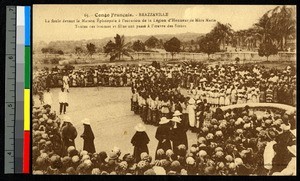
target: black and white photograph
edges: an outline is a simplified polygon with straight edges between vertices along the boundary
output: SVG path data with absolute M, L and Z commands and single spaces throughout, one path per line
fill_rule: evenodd
M 296 6 L 290 5 L 149 5 L 134 4 L 128 5 L 78 5 L 32 5 L 32 118 L 31 122 L 32 138 L 32 174 L 37 175 L 202 175 L 232 176 L 236 175 L 255 176 L 296 176 L 296 106 L 297 102 L 296 79 Z

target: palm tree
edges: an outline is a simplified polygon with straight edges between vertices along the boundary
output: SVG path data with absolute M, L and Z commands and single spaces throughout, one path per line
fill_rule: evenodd
M 255 28 L 251 28 L 245 31 L 244 32 L 244 39 L 245 37 L 244 42 L 246 43 L 247 47 L 248 50 L 252 50 L 252 52 L 255 47 L 256 49 L 256 43 L 259 39 L 259 36 L 257 36 L 257 30 Z
M 264 42 L 269 42 L 273 43 L 274 39 L 274 37 L 272 33 L 271 27 L 268 15 L 266 14 L 265 14 L 260 18 L 258 23 L 254 24 L 254 27 L 256 31 L 256 34 L 255 34 L 259 39 L 260 41 L 266 43 Z
M 217 40 L 217 41 L 221 46 L 221 44 L 223 45 L 223 49 L 225 49 L 225 44 L 227 44 L 229 40 L 231 40 L 233 36 L 233 31 L 231 27 L 231 24 L 227 23 L 228 24 L 223 24 L 219 22 L 218 21 L 216 25 L 211 32 Z
M 233 40 L 234 38 L 236 42 L 236 47 L 244 47 L 244 43 L 245 35 L 246 30 L 240 30 L 236 32 L 235 32 L 233 36 Z
M 104 52 L 108 54 L 106 55 L 110 55 L 111 58 L 109 59 L 112 61 L 118 58 L 119 62 L 121 59 L 121 55 L 123 58 L 123 55 L 133 58 L 129 53 L 133 51 L 130 48 L 131 43 L 129 42 L 125 44 L 125 39 L 124 35 L 120 36 L 118 33 L 115 38 L 114 36 L 115 42 L 109 41 L 105 47 L 104 48 Z
M 255 48 L 258 41 L 265 44 L 271 43 L 275 45 L 282 50 L 286 48 L 286 40 L 291 38 L 295 38 L 296 24 L 295 8 L 286 6 L 278 6 L 273 9 L 266 12 L 252 28 L 245 30 L 240 30 L 234 34 L 237 40 L 237 44 L 243 47 L 247 47 L 248 50 Z
M 271 10 L 266 13 L 269 18 L 270 26 L 270 27 L 275 38 L 277 42 L 278 47 L 282 50 L 285 48 L 286 44 L 286 40 L 289 38 L 295 38 L 296 26 L 296 21 L 295 8 L 291 6 L 291 8 L 285 5 L 283 6 L 278 6 L 275 8 Z

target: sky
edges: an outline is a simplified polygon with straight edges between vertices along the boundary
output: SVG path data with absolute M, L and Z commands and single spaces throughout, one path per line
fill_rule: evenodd
M 125 35 L 126 36 L 145 35 L 166 34 L 174 34 L 190 32 L 197 33 L 208 33 L 213 27 L 217 21 L 224 23 L 230 23 L 233 30 L 237 31 L 238 30 L 250 28 L 266 12 L 276 7 L 276 5 L 33 5 L 33 42 L 43 41 L 47 43 L 51 41 L 62 40 L 67 40 L 98 39 L 115 36 L 116 33 Z M 113 23 L 50 23 L 44 20 L 48 20 L 71 20 L 77 19 L 81 22 L 83 18 L 87 20 L 110 20 L 125 20 L 144 19 L 147 21 L 151 20 L 153 22 L 143 23 L 123 23 L 121 22 Z M 165 23 L 152 23 L 158 19 L 163 19 L 168 20 L 173 18 L 178 19 L 203 19 L 205 22 Z M 122 25 L 134 25 L 135 28 L 76 28 L 75 25 L 86 26 L 94 25 L 105 26 Z M 95 13 L 102 14 L 107 14 L 111 15 L 111 13 L 122 14 L 131 13 L 134 17 L 121 17 L 117 18 L 105 17 L 95 17 Z M 168 16 L 164 17 L 140 17 L 138 13 L 168 13 Z M 178 24 L 184 26 L 179 28 L 151 27 L 152 24 L 163 26 Z M 145 24 L 151 26 L 148 28 L 140 28 L 136 29 L 137 25 L 142 25 Z M 216 21 L 206 22 L 206 19 L 214 20 Z M 84 13 L 88 15 L 88 17 L 84 17 Z

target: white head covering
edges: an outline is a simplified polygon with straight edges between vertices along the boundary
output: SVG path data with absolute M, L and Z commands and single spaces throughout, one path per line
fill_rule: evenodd
M 164 168 L 159 166 L 154 166 L 153 169 L 156 175 L 166 175 L 166 172 Z
M 86 118 L 81 121 L 83 124 L 90 125 L 90 119 Z
M 180 111 L 176 110 L 173 115 L 174 116 L 179 116 L 183 114 L 180 112 Z
M 68 116 L 64 116 L 63 121 L 66 122 L 72 123 L 71 118 Z
M 170 120 L 177 123 L 180 123 L 181 122 L 181 118 L 177 117 L 174 117 Z
M 144 132 L 146 129 L 146 127 L 141 123 L 139 123 L 134 127 L 136 131 L 140 132 Z
M 169 122 L 170 120 L 165 117 L 162 117 L 159 123 L 160 124 L 165 124 Z

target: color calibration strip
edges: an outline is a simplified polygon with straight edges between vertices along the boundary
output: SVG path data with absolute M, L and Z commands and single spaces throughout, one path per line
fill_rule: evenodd
M 23 160 L 23 173 L 29 173 L 30 171 L 30 139 L 30 88 L 30 84 L 31 70 L 30 72 L 31 66 L 30 60 L 31 54 L 31 46 L 30 48 L 31 36 L 30 38 L 31 33 L 30 29 L 31 25 L 30 18 L 31 20 L 31 7 L 26 5 L 25 10 L 25 58 L 25 63 L 24 76 L 25 80 L 24 99 L 24 131 Z
M 17 40 L 16 51 L 16 103 L 15 126 L 15 173 L 30 173 L 30 67 L 31 69 L 30 60 L 30 32 L 30 19 L 31 17 L 30 12 L 31 10 L 29 6 L 17 6 L 17 29 L 16 36 Z M 21 163 L 23 164 L 16 164 Z
M 30 96 L 30 71 L 31 67 L 30 58 L 31 54 L 30 41 L 31 43 L 30 34 L 31 34 L 30 30 L 31 8 L 28 6 L 6 6 L 6 53 L 5 62 L 6 64 L 5 85 L 5 151 L 4 166 L 6 174 L 19 173 L 30 173 Z
M 23 173 L 23 158 L 24 132 L 24 91 L 25 87 L 24 79 L 25 61 L 24 62 L 25 53 L 25 7 L 21 6 L 17 6 L 17 11 L 16 38 L 17 42 L 16 47 L 16 99 L 15 125 L 15 173 Z

